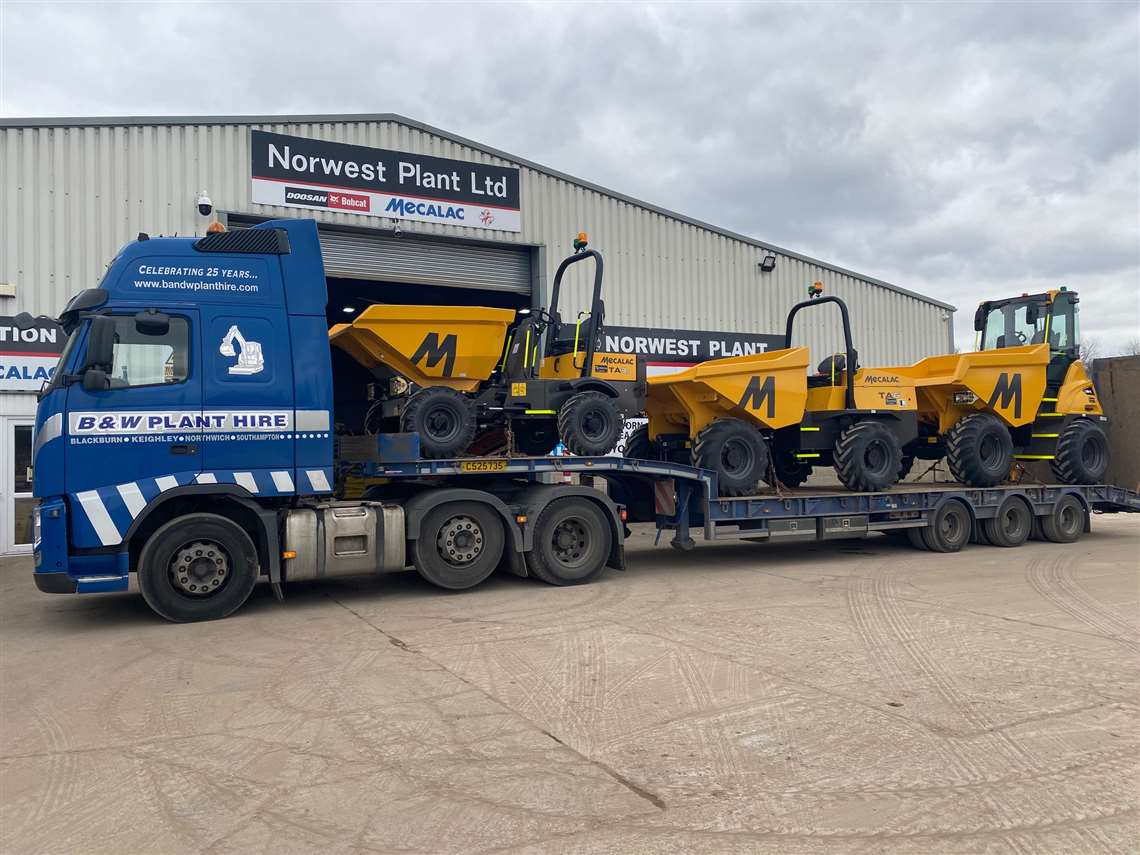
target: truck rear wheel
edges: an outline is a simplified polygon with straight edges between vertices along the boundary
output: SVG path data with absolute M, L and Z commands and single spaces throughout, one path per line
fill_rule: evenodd
M 717 473 L 720 496 L 748 495 L 755 493 L 760 482 L 768 473 L 769 457 L 768 447 L 762 435 L 753 427 L 738 419 L 727 418 L 717 420 L 706 426 L 697 434 L 693 447 L 693 465 L 699 468 L 711 470 Z
M 553 501 L 543 509 L 536 523 L 533 549 L 524 555 L 528 571 L 536 577 L 552 585 L 564 586 L 588 582 L 602 571 L 609 556 L 612 544 L 612 533 L 604 512 L 595 503 L 583 498 L 571 497 Z
M 1071 495 L 1065 495 L 1055 504 L 1051 513 L 1040 518 L 1040 524 L 1041 532 L 1047 540 L 1058 543 L 1070 543 L 1076 541 L 1084 531 L 1085 512 L 1084 507 L 1078 499 Z
M 400 420 L 402 431 L 419 433 L 421 456 L 425 458 L 445 458 L 461 455 L 471 443 L 477 427 L 473 403 L 461 393 L 447 387 L 423 388 L 409 398 Z
M 1103 480 L 1109 461 L 1109 449 L 1106 434 L 1100 426 L 1088 420 L 1081 419 L 1071 423 L 1062 433 L 1057 443 L 1055 457 L 1051 464 L 1052 471 L 1063 484 L 1097 484 Z
M 993 546 L 1008 547 L 1021 546 L 1029 537 L 1032 527 L 1033 515 L 1028 505 L 1018 497 L 1010 496 L 1000 505 L 997 513 L 994 517 L 983 520 L 983 528 L 987 539 Z
M 502 556 L 505 538 L 502 520 L 492 508 L 477 502 L 449 502 L 432 509 L 422 520 L 418 537 L 414 542 L 412 553 L 415 569 L 428 581 L 440 587 L 452 590 L 460 590 L 472 587 L 482 582 L 494 571 Z
M 972 413 L 962 418 L 952 426 L 947 435 L 946 445 L 948 465 L 954 478 L 964 484 L 976 487 L 990 487 L 999 484 L 1008 477 L 1013 461 L 1013 443 L 1008 430 L 998 417 L 989 413 Z
M 938 506 L 927 527 L 920 530 L 925 546 L 931 551 L 941 553 L 952 553 L 960 551 L 970 540 L 972 529 L 972 520 L 971 515 L 965 504 L 956 499 L 948 499 Z
M 902 451 L 896 435 L 884 424 L 874 421 L 864 421 L 855 424 L 845 430 L 836 443 L 834 458 L 836 472 L 847 489 L 859 492 L 874 492 L 886 489 L 897 481 L 901 463 Z
M 175 518 L 157 529 L 146 542 L 139 556 L 137 574 L 139 587 L 146 602 L 158 614 L 174 623 L 216 619 L 228 616 L 247 600 L 258 578 L 259 566 L 256 549 L 249 535 L 233 521 L 215 514 L 197 513 Z
M 599 391 L 585 391 L 572 395 L 558 411 L 557 422 L 560 436 L 570 453 L 583 456 L 598 456 L 608 454 L 616 445 L 620 437 L 623 422 L 615 400 Z

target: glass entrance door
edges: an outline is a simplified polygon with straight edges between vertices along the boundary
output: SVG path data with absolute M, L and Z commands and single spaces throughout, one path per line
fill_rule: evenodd
M 11 417 L 0 418 L 0 501 L 0 553 L 19 553 L 31 551 L 33 536 L 31 516 L 35 501 L 32 496 L 32 487 L 29 470 L 31 465 L 34 424 L 30 419 Z

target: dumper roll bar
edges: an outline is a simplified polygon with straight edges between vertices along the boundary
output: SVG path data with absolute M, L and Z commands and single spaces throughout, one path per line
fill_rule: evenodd
M 563 274 L 569 266 L 592 257 L 595 262 L 595 269 L 590 314 L 592 328 L 586 344 L 586 353 L 583 365 L 583 375 L 588 375 L 596 349 L 597 335 L 604 327 L 604 304 L 601 298 L 603 275 L 603 260 L 600 253 L 592 249 L 584 249 L 564 259 L 557 268 L 552 289 L 549 313 L 555 321 L 556 326 L 550 333 L 547 348 L 558 338 L 562 322 L 558 309 Z
M 849 410 L 855 410 L 854 381 L 854 375 L 856 368 L 856 358 L 853 346 L 848 310 L 844 301 L 838 297 L 829 295 L 824 297 L 814 297 L 793 306 L 787 317 L 784 347 L 791 348 L 794 317 L 802 309 L 829 303 L 835 303 L 840 308 L 846 353 L 845 373 L 846 377 L 845 408 Z

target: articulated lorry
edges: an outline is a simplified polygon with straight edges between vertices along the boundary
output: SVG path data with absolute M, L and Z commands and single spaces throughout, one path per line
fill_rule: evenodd
M 911 487 L 887 493 L 811 492 L 722 499 L 715 472 L 673 462 L 612 457 L 487 457 L 420 459 L 413 435 L 397 434 L 387 453 L 356 459 L 337 453 L 338 409 L 362 398 L 369 377 L 336 365 L 329 343 L 324 272 L 315 222 L 289 219 L 199 238 L 140 238 L 120 250 L 99 286 L 75 295 L 59 319 L 70 336 L 56 372 L 40 394 L 34 455 L 34 579 L 45 593 L 127 591 L 132 572 L 150 608 L 171 621 L 222 618 L 241 606 L 263 576 L 280 597 L 288 581 L 414 569 L 435 585 L 457 590 L 477 585 L 498 568 L 558 585 L 586 582 L 607 566 L 623 569 L 627 520 L 655 521 L 681 550 L 693 546 L 691 531 L 702 530 L 706 539 L 823 539 L 899 531 L 919 547 L 955 552 L 972 537 L 1015 547 L 1032 534 L 1061 542 L 1078 538 L 1094 508 L 1138 508 L 1136 494 L 1106 486 Z M 361 499 L 346 501 L 336 490 L 345 473 L 372 480 Z M 603 478 L 605 490 L 564 481 L 567 471 Z

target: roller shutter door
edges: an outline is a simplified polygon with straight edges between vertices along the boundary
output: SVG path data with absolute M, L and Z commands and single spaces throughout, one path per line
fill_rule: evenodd
M 531 289 L 530 251 L 524 248 L 483 246 L 417 239 L 376 236 L 330 230 L 320 230 L 320 238 L 326 271 L 329 276 L 505 291 L 530 294 Z

